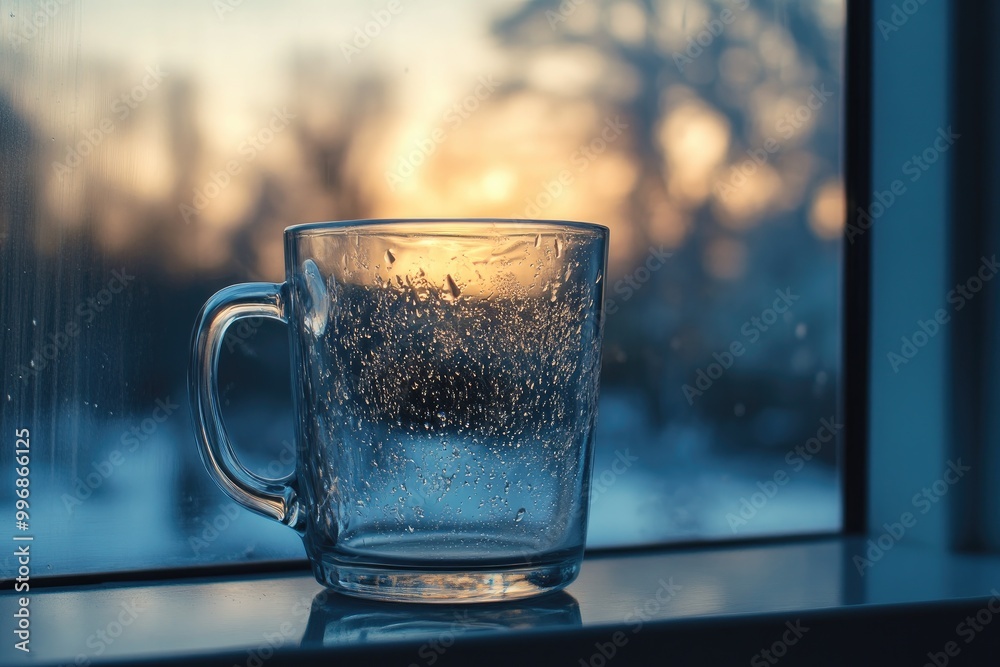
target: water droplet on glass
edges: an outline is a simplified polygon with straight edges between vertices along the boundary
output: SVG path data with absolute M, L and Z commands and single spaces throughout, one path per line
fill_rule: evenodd
M 406 528 L 409 533 L 413 533 L 414 532 L 414 528 L 412 526 L 408 525 L 407 528 Z
M 526 510 L 522 507 L 523 508 L 519 508 L 516 514 L 515 518 L 515 522 L 521 522 L 525 514 Z
M 555 250 L 557 258 L 562 256 L 563 248 L 563 243 L 558 237 L 555 241 Z
M 37 321 L 34 317 L 32 320 L 32 324 L 33 326 L 37 326 Z
M 510 481 L 506 481 L 504 485 L 504 492 L 505 494 L 509 493 L 510 487 Z
M 449 273 L 446 277 L 447 286 L 451 294 L 452 298 L 458 298 L 461 292 L 460 288 L 458 286 Z
M 542 238 L 540 234 L 537 234 L 534 243 L 534 247 L 536 248 L 540 247 L 542 242 Z
M 388 266 L 392 265 L 396 259 L 394 255 L 391 251 L 387 249 L 384 258 Z

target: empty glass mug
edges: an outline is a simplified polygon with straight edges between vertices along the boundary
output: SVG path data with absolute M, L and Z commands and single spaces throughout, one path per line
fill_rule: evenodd
M 296 225 L 284 231 L 286 282 L 236 284 L 215 294 L 202 309 L 194 333 L 190 382 L 197 439 L 207 468 L 226 493 L 247 508 L 286 524 L 300 533 L 318 581 L 344 593 L 367 598 L 419 602 L 461 602 L 509 600 L 561 589 L 577 576 L 585 542 L 603 327 L 603 295 L 609 230 L 602 226 L 573 222 L 485 220 L 373 220 Z M 240 464 L 221 420 L 216 372 L 224 333 L 236 319 L 268 317 L 288 324 L 295 412 L 296 469 L 283 479 L 263 479 Z

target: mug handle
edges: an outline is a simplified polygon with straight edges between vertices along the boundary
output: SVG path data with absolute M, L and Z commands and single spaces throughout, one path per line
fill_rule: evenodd
M 199 314 L 193 335 L 189 376 L 189 389 L 196 437 L 202 459 L 213 478 L 227 495 L 246 508 L 290 526 L 300 533 L 304 531 L 305 516 L 294 485 L 295 472 L 279 479 L 265 479 L 248 470 L 238 459 L 233 449 L 221 416 L 217 376 L 219 355 L 226 331 L 232 323 L 242 318 L 265 317 L 287 324 L 286 308 L 287 296 L 284 284 L 258 282 L 233 285 L 220 290 L 207 301 Z

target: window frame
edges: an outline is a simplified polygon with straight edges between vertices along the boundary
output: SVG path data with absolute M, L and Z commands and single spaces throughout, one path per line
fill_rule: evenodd
M 867 531 L 868 508 L 869 384 L 871 356 L 870 334 L 871 318 L 871 235 L 863 234 L 853 244 L 843 237 L 841 396 L 844 430 L 840 442 L 841 461 L 842 531 L 844 535 L 861 535 Z M 855 224 L 857 211 L 869 207 L 872 178 L 872 70 L 873 60 L 871 18 L 873 14 L 872 0 L 846 0 L 844 140 L 844 169 L 846 224 Z

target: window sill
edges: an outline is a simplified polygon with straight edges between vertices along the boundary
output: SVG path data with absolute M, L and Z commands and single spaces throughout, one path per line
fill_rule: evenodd
M 325 603 L 316 596 L 324 591 L 307 572 L 39 589 L 31 593 L 31 655 L 14 650 L 9 629 L 0 652 L 0 664 L 92 664 L 125 660 L 167 665 L 186 663 L 261 666 L 353 663 L 418 665 L 467 664 L 606 664 L 601 653 L 614 654 L 614 664 L 773 664 L 787 653 L 795 664 L 925 664 L 929 654 L 962 654 L 962 665 L 985 659 L 1000 645 L 1000 629 L 987 624 L 994 614 L 988 605 L 1000 584 L 1000 557 L 947 554 L 898 543 L 860 576 L 852 558 L 868 548 L 863 539 L 827 538 L 760 544 L 588 555 L 579 579 L 564 593 L 519 603 L 458 607 L 370 604 L 330 595 Z M 9 592 L 0 597 L 0 614 L 10 622 L 19 596 Z

